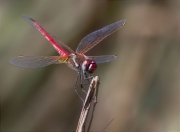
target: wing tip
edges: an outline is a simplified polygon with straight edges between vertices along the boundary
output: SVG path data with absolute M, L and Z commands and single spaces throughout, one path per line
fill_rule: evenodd
M 13 65 L 12 63 L 13 59 L 13 58 L 9 60 L 9 63 Z
M 112 60 L 116 60 L 117 56 L 118 55 L 113 55 L 114 59 Z
M 17 64 L 15 64 L 14 59 L 16 58 L 11 58 L 9 61 L 10 64 L 14 66 L 17 66 Z
M 9 60 L 10 64 L 15 66 L 20 67 L 16 62 L 16 59 L 25 57 L 22 55 L 18 55 L 20 56 L 14 57 Z
M 22 14 L 21 16 L 24 18 L 24 17 L 28 17 L 26 15 Z
M 125 22 L 127 22 L 127 20 L 125 19 L 121 19 Z
M 127 21 L 126 19 L 123 19 L 119 21 L 123 23 L 122 25 L 124 25 L 128 22 Z
M 29 19 L 26 15 L 22 14 L 22 18 L 26 20 Z
M 31 23 L 31 22 L 35 22 L 35 20 L 33 20 L 33 19 L 26 16 L 27 15 L 22 14 L 22 18 L 28 22 Z

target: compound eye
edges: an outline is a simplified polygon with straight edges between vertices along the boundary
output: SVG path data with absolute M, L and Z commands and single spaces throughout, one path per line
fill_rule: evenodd
M 91 60 L 87 59 L 82 63 L 82 70 L 84 71 L 88 71 L 89 67 L 90 63 L 91 65 Z
M 96 65 L 95 61 L 92 61 L 89 66 L 88 71 L 89 73 L 93 73 L 96 69 L 97 67 L 97 63 Z
M 87 59 L 83 62 L 82 66 L 82 70 L 87 72 L 92 73 L 96 70 L 97 66 L 96 62 L 93 60 Z

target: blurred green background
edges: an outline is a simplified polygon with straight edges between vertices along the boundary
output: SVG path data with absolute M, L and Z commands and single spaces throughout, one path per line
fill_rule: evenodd
M 13 57 L 20 55 L 27 55 L 42 56 L 59 55 L 56 51 L 38 31 L 20 17 L 24 14 L 34 19 L 39 23 L 50 33 L 62 41 L 75 50 L 78 44 L 83 37 L 92 32 L 107 25 L 122 19 L 127 19 L 127 24 L 92 49 L 87 55 L 104 55 L 115 54 L 119 57 L 113 62 L 99 65 L 93 75 L 99 76 L 101 80 L 97 105 L 91 131 L 101 131 L 109 122 L 113 118 L 115 119 L 105 131 L 120 132 L 180 132 L 180 31 L 180 1 L 176 0 L 136 0 L 132 1 L 118 0 L 84 0 L 33 0 L 29 1 L 25 0 L 0 0 L 0 81 L 1 113 L 1 132 L 41 132 L 75 131 L 82 106 L 82 103 L 74 91 L 73 87 L 77 73 L 64 64 L 60 65 L 54 65 L 38 69 L 23 69 L 9 65 L 9 60 Z

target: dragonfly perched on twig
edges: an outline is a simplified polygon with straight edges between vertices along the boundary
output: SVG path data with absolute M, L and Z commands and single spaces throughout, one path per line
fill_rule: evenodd
M 121 20 L 106 26 L 98 30 L 91 33 L 82 39 L 78 46 L 75 53 L 72 49 L 62 42 L 53 36 L 48 33 L 43 27 L 34 20 L 24 15 L 22 15 L 23 19 L 25 20 L 39 31 L 52 45 L 57 51 L 58 52 L 60 56 L 19 56 L 11 59 L 10 62 L 13 65 L 24 68 L 38 68 L 47 66 L 53 64 L 58 64 L 65 63 L 73 69 L 75 69 L 78 73 L 74 87 L 75 92 L 76 92 L 82 101 L 84 101 L 77 91 L 76 88 L 78 80 L 80 77 L 81 88 L 84 92 L 83 87 L 83 79 L 88 80 L 89 80 L 89 77 L 87 76 L 95 71 L 97 67 L 97 64 L 102 63 L 108 62 L 112 61 L 116 59 L 115 55 L 94 56 L 86 56 L 85 53 L 91 49 L 101 41 L 114 32 L 123 26 L 126 22 L 126 20 Z

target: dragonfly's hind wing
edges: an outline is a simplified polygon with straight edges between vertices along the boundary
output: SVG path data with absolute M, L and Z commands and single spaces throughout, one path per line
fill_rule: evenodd
M 65 62 L 67 58 L 66 57 L 56 56 L 46 56 L 48 57 L 44 56 L 17 56 L 19 57 L 12 58 L 10 61 L 11 64 L 18 67 L 25 68 L 38 68 L 47 66 L 52 64 L 56 64 L 65 63 Z
M 95 61 L 97 64 L 100 63 L 104 63 L 109 62 L 115 60 L 117 56 L 115 55 L 106 55 L 102 56 L 85 56 L 90 59 L 95 60 Z

